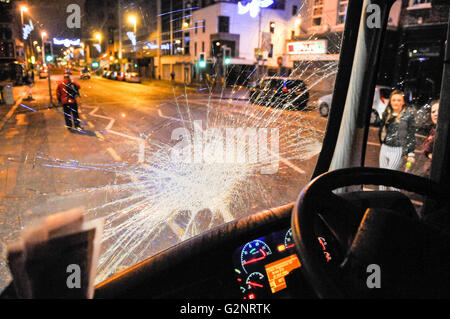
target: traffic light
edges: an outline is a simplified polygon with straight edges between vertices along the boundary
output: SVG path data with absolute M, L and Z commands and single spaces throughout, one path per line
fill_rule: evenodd
M 199 67 L 201 68 L 205 68 L 206 66 L 205 53 L 200 53 L 199 56 Z
M 231 49 L 225 47 L 223 50 L 224 63 L 225 65 L 229 65 L 231 62 Z
M 53 62 L 53 58 L 52 51 L 50 45 L 45 45 L 44 43 L 44 50 L 43 54 L 45 54 L 45 61 L 47 64 Z
M 95 61 L 94 60 L 91 64 L 92 69 L 97 69 L 99 66 L 99 62 Z

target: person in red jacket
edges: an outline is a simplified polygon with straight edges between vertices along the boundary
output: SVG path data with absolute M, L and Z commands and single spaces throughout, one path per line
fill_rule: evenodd
M 58 100 L 63 106 L 64 113 L 66 125 L 66 128 L 70 130 L 72 129 L 72 118 L 73 120 L 74 128 L 79 131 L 82 130 L 79 123 L 78 107 L 77 103 L 76 98 L 79 94 L 80 85 L 75 82 L 72 82 L 69 75 L 65 73 L 64 80 L 58 84 L 56 91 L 56 95 Z

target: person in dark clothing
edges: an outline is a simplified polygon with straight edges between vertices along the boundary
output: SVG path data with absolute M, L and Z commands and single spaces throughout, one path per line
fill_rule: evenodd
M 436 126 L 438 118 L 439 101 L 433 101 L 431 104 L 431 111 L 430 115 L 433 125 L 430 130 L 427 139 L 423 143 L 421 147 L 421 151 L 426 158 L 424 165 L 424 175 L 429 177 L 430 173 L 431 163 L 433 150 L 436 131 Z
M 75 82 L 72 82 L 69 75 L 66 74 L 63 81 L 59 83 L 57 87 L 56 94 L 58 100 L 63 106 L 64 113 L 66 125 L 66 128 L 70 130 L 72 129 L 72 118 L 73 120 L 74 128 L 79 131 L 83 130 L 81 129 L 79 122 L 78 107 L 77 103 L 76 98 L 79 94 L 80 85 Z
M 379 134 L 381 145 L 379 161 L 380 167 L 395 170 L 399 170 L 403 164 L 403 160 L 406 159 L 406 166 L 405 170 L 406 172 L 415 161 L 415 148 L 416 144 L 415 137 L 415 120 L 413 110 L 405 103 L 405 99 L 402 91 L 398 90 L 394 90 L 391 94 L 389 102 L 383 114 L 380 126 Z M 383 186 L 379 189 L 385 189 Z

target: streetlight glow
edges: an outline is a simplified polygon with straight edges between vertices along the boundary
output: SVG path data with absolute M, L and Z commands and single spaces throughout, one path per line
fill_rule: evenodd
M 137 23 L 137 18 L 134 14 L 130 14 L 128 17 L 128 23 L 132 24 L 134 27 L 134 32 L 136 35 Z
M 99 43 L 101 43 L 102 38 L 102 34 L 100 32 L 96 32 L 94 35 L 94 38 L 98 40 Z

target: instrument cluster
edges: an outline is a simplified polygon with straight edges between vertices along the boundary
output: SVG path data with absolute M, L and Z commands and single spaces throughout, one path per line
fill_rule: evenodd
M 273 295 L 281 298 L 289 296 L 286 277 L 293 271 L 301 267 L 301 264 L 296 254 L 291 228 L 289 228 L 258 238 L 246 243 L 234 251 L 233 258 L 234 274 L 237 285 L 243 299 L 248 299 L 267 298 Z M 329 262 L 332 257 L 328 252 L 326 239 L 323 237 L 318 237 L 318 242 L 324 253 L 324 261 Z
M 236 249 L 233 255 L 233 261 L 235 277 L 243 299 L 249 299 L 264 298 L 276 293 L 281 293 L 287 287 L 285 277 L 293 270 L 300 267 L 300 263 L 296 255 L 292 235 L 292 231 L 289 227 L 289 229 L 271 233 L 271 234 L 251 241 Z

